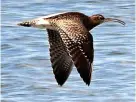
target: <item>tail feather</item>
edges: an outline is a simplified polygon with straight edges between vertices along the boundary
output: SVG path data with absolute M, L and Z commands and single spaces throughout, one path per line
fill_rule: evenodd
M 51 25 L 48 20 L 43 18 L 44 17 L 39 17 L 41 18 L 37 18 L 32 20 L 25 21 L 17 24 L 17 25 L 27 27 L 33 27 L 43 29 L 47 28 L 52 29 L 53 29 Z
M 23 22 L 16 24 L 20 26 L 31 27 L 34 23 L 31 21 L 26 21 L 24 22 Z

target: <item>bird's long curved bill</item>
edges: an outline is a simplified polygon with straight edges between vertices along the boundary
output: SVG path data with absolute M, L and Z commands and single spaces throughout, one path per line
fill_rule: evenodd
M 117 22 L 123 25 L 127 24 L 123 21 L 118 19 L 110 18 L 105 18 L 104 22 L 109 22 L 110 21 Z

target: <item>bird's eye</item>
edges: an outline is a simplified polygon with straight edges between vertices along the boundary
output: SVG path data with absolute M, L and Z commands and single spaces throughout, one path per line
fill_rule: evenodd
M 99 17 L 100 20 L 104 20 L 104 18 L 101 14 Z

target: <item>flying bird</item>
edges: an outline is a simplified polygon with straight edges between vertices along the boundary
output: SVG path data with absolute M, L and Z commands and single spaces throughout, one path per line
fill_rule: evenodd
M 42 29 L 46 29 L 48 33 L 48 37 L 50 48 L 50 59 L 55 77 L 56 80 L 59 85 L 62 86 L 70 75 L 73 65 L 74 64 L 81 77 L 85 83 L 89 86 L 90 84 L 92 73 L 93 61 L 94 57 L 93 38 L 89 31 L 98 25 L 102 24 L 102 23 L 111 21 L 120 23 L 124 25 L 125 25 L 125 22 L 118 19 L 109 18 L 105 18 L 104 16 L 100 14 L 96 14 L 91 16 L 88 16 L 82 13 L 76 12 L 63 12 L 65 13 L 50 14 L 52 15 L 44 16 L 30 20 L 19 23 L 16 25 L 27 27 L 33 27 Z

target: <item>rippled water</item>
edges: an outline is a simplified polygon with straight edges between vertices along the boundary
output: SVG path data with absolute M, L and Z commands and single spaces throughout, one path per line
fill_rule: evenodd
M 2 37 L 1 41 L 2 69 L 2 102 L 66 102 L 134 102 L 134 42 L 135 37 L 134 32 L 134 0 L 54 0 L 2 0 Z M 95 55 L 94 64 L 94 68 L 93 72 L 91 85 L 89 87 L 85 85 L 76 70 L 75 67 L 66 83 L 62 87 L 58 86 L 54 77 L 51 66 L 48 48 L 49 48 L 47 37 L 47 32 L 32 28 L 17 27 L 15 24 L 20 21 L 58 12 L 64 11 L 77 11 L 85 13 L 86 15 L 90 15 L 99 13 L 104 15 L 107 17 L 113 17 L 121 19 L 126 22 L 126 26 L 124 28 L 122 25 L 114 23 L 109 23 L 103 24 L 97 27 L 90 32 L 93 34 L 94 40 Z

